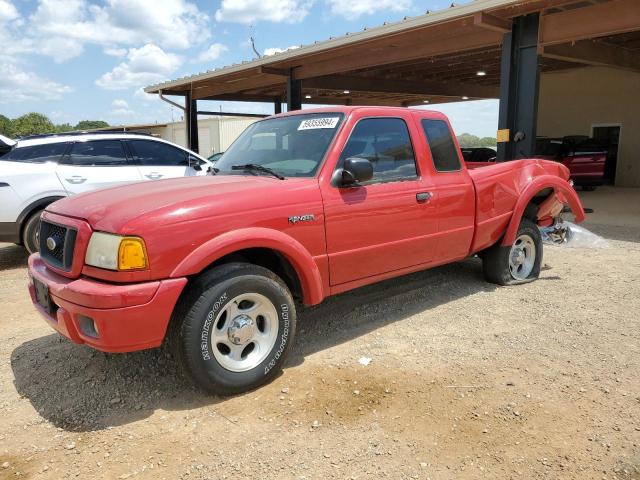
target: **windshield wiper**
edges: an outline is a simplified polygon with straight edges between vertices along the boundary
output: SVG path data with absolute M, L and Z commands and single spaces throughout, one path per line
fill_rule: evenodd
M 260 172 L 266 173 L 275 177 L 281 180 L 285 180 L 285 177 L 271 169 L 262 165 L 253 163 L 247 163 L 249 164 L 235 165 L 231 166 L 231 170 L 244 170 Z

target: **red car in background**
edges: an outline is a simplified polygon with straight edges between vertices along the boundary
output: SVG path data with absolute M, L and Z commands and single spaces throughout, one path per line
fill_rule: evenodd
M 567 167 L 570 172 L 570 178 L 576 186 L 580 186 L 585 190 L 592 190 L 604 183 L 605 177 L 605 167 L 608 154 L 608 146 L 595 139 L 584 136 L 568 136 L 560 138 L 554 138 L 538 137 L 536 143 L 536 158 L 558 161 Z
M 536 142 L 536 152 L 534 157 L 559 162 L 568 168 L 574 184 L 585 190 L 592 190 L 604 183 L 605 179 L 605 167 L 609 150 L 608 146 L 598 140 L 585 136 L 573 135 L 560 138 L 537 137 Z M 467 168 L 472 170 L 496 162 L 496 151 L 488 147 L 463 147 L 461 149 Z

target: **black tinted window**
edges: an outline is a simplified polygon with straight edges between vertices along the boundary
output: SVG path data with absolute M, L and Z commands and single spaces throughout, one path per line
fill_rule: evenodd
M 394 118 L 373 118 L 362 120 L 356 124 L 342 152 L 340 159 L 340 166 L 348 158 L 353 157 L 366 158 L 372 163 L 374 173 L 371 182 L 377 182 L 413 178 L 417 176 L 414 154 L 406 124 L 402 119 Z
M 15 148 L 1 158 L 2 160 L 13 161 L 37 163 L 56 162 L 61 158 L 67 148 L 68 144 L 66 141 L 62 143 L 54 143 L 34 146 L 20 147 Z
M 131 148 L 131 152 L 136 162 L 142 165 L 153 166 L 187 166 L 187 157 L 186 152 L 170 145 L 155 141 L 139 140 L 130 140 L 129 145 Z
M 441 120 L 422 119 L 421 124 L 429 145 L 434 164 L 437 171 L 441 172 L 454 171 L 460 170 L 461 166 L 459 156 L 449 128 L 445 122 Z
M 86 166 L 100 166 L 123 165 L 127 164 L 127 160 L 120 140 L 99 140 L 97 141 L 79 142 L 73 144 L 70 156 L 66 162 L 73 165 Z

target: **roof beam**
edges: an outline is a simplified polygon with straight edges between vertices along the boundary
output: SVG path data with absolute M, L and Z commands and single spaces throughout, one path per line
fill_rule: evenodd
M 275 68 L 267 66 L 260 66 L 259 69 L 260 73 L 287 77 L 290 75 L 290 71 L 287 69 L 283 69 Z
M 223 83 L 221 82 L 211 82 L 200 88 L 193 88 L 193 99 L 203 99 L 207 97 L 228 94 L 233 94 L 248 90 L 259 88 L 271 87 L 285 84 L 286 78 L 269 75 L 255 75 L 255 76 L 236 81 Z
M 544 45 L 558 44 L 627 32 L 640 30 L 640 9 L 637 0 L 612 0 L 612 1 L 587 7 L 569 10 L 541 17 L 539 44 Z
M 463 84 L 451 82 L 425 81 L 410 81 L 369 77 L 330 75 L 326 76 L 306 79 L 302 83 L 304 89 L 313 88 L 322 89 L 401 94 L 415 95 L 460 97 L 465 96 L 477 98 L 498 98 L 499 94 L 497 87 L 484 86 L 475 84 Z
M 590 40 L 584 40 L 569 44 L 563 44 L 544 46 L 541 53 L 544 57 L 590 65 L 603 66 L 612 66 L 631 70 L 640 71 L 640 53 L 599 42 L 595 42 Z
M 296 78 L 303 79 L 351 71 L 364 68 L 374 67 L 390 63 L 396 63 L 447 54 L 459 51 L 498 45 L 502 43 L 502 35 L 494 31 L 479 29 L 467 34 L 461 34 L 454 37 L 449 36 L 426 40 L 417 39 L 406 45 L 388 45 L 384 48 L 372 49 L 366 46 L 352 49 L 348 55 L 336 56 L 315 62 L 309 62 L 295 69 Z
M 206 97 L 200 98 L 199 100 L 226 101 L 249 102 L 267 102 L 271 103 L 274 101 L 274 97 L 271 95 L 264 95 L 248 94 L 238 93 L 236 94 L 227 94 L 213 95 Z
M 474 25 L 483 28 L 501 33 L 507 33 L 511 31 L 512 27 L 512 21 L 491 15 L 484 12 L 477 12 L 474 16 Z

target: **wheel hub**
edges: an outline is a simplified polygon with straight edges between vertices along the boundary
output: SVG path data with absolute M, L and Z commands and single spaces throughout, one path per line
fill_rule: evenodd
M 526 280 L 533 270 L 535 264 L 536 252 L 535 242 L 533 240 L 529 235 L 523 234 L 518 237 L 511 249 L 509 257 L 509 269 L 512 277 L 517 280 Z
M 523 264 L 526 257 L 525 252 L 521 249 L 516 249 L 513 254 L 513 262 L 518 265 L 522 265 Z
M 264 295 L 254 292 L 247 292 L 232 298 L 218 313 L 213 323 L 211 339 L 211 347 L 215 358 L 223 368 L 233 372 L 240 372 L 249 370 L 256 367 L 267 357 L 274 347 L 278 333 L 278 313 L 274 304 Z
M 243 314 L 234 317 L 227 331 L 229 341 L 236 345 L 241 345 L 245 344 L 253 337 L 255 322 L 250 316 Z

